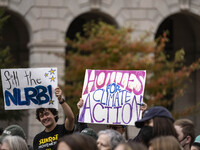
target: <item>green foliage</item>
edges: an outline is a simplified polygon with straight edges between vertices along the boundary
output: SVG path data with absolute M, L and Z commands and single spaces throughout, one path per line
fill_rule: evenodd
M 175 99 L 183 93 L 184 85 L 184 81 L 189 78 L 189 76 L 194 70 L 199 69 L 200 59 L 189 66 L 184 66 L 184 57 L 185 53 L 183 49 L 176 51 L 173 58 L 169 60 L 169 58 L 164 49 L 166 42 L 168 41 L 166 33 L 165 33 L 155 41 L 149 41 L 149 33 L 146 34 L 138 39 L 133 39 L 131 36 L 134 30 L 127 28 L 116 29 L 115 27 L 102 22 L 96 24 L 92 22 L 84 26 L 84 36 L 77 35 L 75 40 L 67 39 L 67 43 L 72 49 L 68 51 L 66 59 L 68 62 L 65 79 L 66 83 L 65 88 L 66 94 L 70 100 L 73 110 L 77 110 L 76 105 L 77 102 L 81 96 L 85 70 L 88 69 L 126 70 L 147 70 L 147 76 L 145 89 L 144 100 L 149 106 L 158 105 L 162 105 L 166 107 L 170 107 Z
M 4 25 L 7 19 L 9 19 L 9 16 L 4 16 L 4 10 L 2 9 L 0 9 L 0 69 L 6 68 L 10 68 L 15 67 L 13 64 L 13 57 L 12 59 L 9 49 L 8 45 L 6 48 L 1 46 L 2 39 L 1 34 L 3 29 L 3 25 Z M 4 110 L 4 103 L 2 86 L 1 86 L 0 87 L 0 116 L 0 120 L 9 121 L 17 121 L 22 119 L 23 115 L 23 111 L 16 111 L 12 110 L 8 111 Z M 0 81 L 0 84 L 2 85 L 2 81 Z

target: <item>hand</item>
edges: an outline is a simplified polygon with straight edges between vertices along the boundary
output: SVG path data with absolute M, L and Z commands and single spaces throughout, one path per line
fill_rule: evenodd
M 55 94 L 59 101 L 60 103 L 62 100 L 62 90 L 58 87 L 56 87 L 55 90 Z
M 143 102 L 144 105 L 141 105 L 140 109 L 143 113 L 147 108 L 148 107 L 146 103 Z
M 79 101 L 77 104 L 78 109 L 80 109 L 83 105 L 84 101 L 81 97 Z

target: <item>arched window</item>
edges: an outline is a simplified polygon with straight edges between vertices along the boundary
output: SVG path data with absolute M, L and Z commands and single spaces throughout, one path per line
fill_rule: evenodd
M 199 53 L 200 45 L 198 41 L 199 41 L 200 37 L 200 29 L 199 31 L 200 23 L 200 18 L 194 15 L 190 14 L 183 13 L 180 13 L 170 16 L 163 21 L 160 25 L 155 36 L 156 39 L 160 34 L 161 36 L 163 32 L 167 30 L 169 34 L 168 35 L 169 41 L 170 42 L 166 43 L 165 52 L 170 55 L 169 60 L 173 60 L 175 52 L 180 49 L 183 48 L 185 51 L 185 65 L 189 65 L 200 57 Z M 191 74 L 190 78 L 193 82 L 187 81 L 184 82 L 188 85 L 183 96 L 178 98 L 175 102 L 174 105 L 176 111 L 180 111 L 188 107 L 189 106 L 195 105 L 197 102 L 198 97 L 197 88 L 200 82 L 200 81 L 197 77 L 197 72 L 195 72 Z M 172 90 L 172 95 L 173 93 L 173 88 Z
M 9 16 L 3 27 L 2 38 L 1 43 L 1 47 L 3 48 L 8 46 L 10 50 L 11 55 L 13 59 L 13 64 L 12 66 L 8 66 L 8 68 L 11 67 L 28 67 L 29 65 L 29 51 L 27 47 L 27 45 L 29 41 L 29 37 L 28 30 L 22 17 L 17 14 L 10 11 L 6 11 L 5 14 L 5 16 Z

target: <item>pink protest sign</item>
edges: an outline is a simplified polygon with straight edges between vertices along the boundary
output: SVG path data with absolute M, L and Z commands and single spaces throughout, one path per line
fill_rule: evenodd
M 79 113 L 79 122 L 91 123 L 112 124 L 130 125 L 134 125 L 135 121 L 141 118 L 142 113 L 140 110 L 140 105 L 143 101 L 143 96 L 145 84 L 146 76 L 146 70 L 89 70 L 87 69 L 85 73 L 84 85 L 83 86 L 82 97 L 84 101 L 84 104 Z

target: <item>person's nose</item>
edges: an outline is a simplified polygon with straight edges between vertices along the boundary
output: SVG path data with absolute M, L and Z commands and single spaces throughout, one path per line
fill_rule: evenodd
M 97 145 L 98 150 L 101 150 L 101 146 L 102 145 L 98 144 Z
M 97 143 L 97 146 L 98 150 L 101 150 L 101 143 Z
M 47 116 L 45 115 L 40 119 L 44 120 L 47 119 Z

